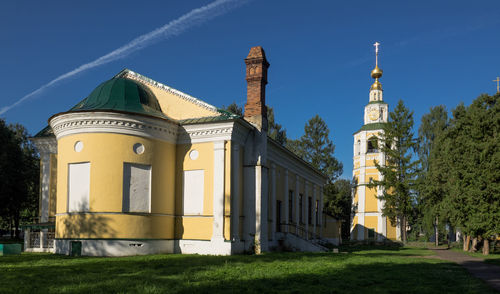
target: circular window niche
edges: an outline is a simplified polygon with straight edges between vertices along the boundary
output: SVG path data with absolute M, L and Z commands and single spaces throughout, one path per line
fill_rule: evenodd
M 144 145 L 140 143 L 137 143 L 133 145 L 133 150 L 136 154 L 140 154 L 144 153 L 145 149 Z
M 191 152 L 190 150 L 189 156 L 191 160 L 196 160 L 199 156 L 199 152 L 196 150 L 192 150 Z
M 84 146 L 83 142 L 79 141 L 77 141 L 74 146 L 74 150 L 77 152 L 81 152 L 82 151 Z

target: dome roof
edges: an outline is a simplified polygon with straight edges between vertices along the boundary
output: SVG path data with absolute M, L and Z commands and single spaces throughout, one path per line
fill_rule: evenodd
M 120 111 L 134 113 L 163 118 L 167 118 L 163 113 L 156 97 L 150 90 L 138 82 L 126 78 L 116 77 L 101 84 L 91 92 L 89 96 L 70 110 L 70 112 L 103 110 L 104 111 Z

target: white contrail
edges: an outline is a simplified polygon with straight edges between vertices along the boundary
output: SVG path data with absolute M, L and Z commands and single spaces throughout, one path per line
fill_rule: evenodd
M 178 18 L 146 34 L 139 36 L 128 43 L 101 57 L 91 62 L 82 65 L 73 70 L 61 75 L 44 85 L 30 93 L 24 96 L 11 105 L 0 108 L 0 115 L 1 115 L 32 97 L 61 81 L 90 69 L 106 64 L 115 60 L 123 58 L 134 52 L 149 46 L 156 42 L 176 36 L 182 33 L 193 26 L 201 24 L 209 20 L 226 13 L 235 8 L 240 6 L 250 0 L 216 0 L 210 4 L 194 9 Z

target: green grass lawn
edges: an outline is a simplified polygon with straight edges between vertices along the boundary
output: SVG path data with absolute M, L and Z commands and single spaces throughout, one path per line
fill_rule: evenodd
M 48 254 L 27 254 L 0 257 L 0 293 L 204 293 L 450 293 L 496 293 L 481 281 L 472 277 L 462 268 L 455 264 L 421 256 L 434 254 L 430 250 L 413 248 L 382 248 L 352 247 L 345 253 L 273 253 L 256 256 L 246 255 L 222 257 L 189 255 L 158 255 L 112 258 L 81 257 L 77 258 Z

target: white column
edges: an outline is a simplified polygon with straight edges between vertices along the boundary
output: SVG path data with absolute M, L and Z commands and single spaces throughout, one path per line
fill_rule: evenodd
M 308 235 L 309 229 L 309 208 L 310 210 L 309 203 L 309 196 L 310 198 L 309 189 L 309 182 L 307 181 L 305 181 L 305 186 L 304 195 L 305 205 L 303 206 L 305 210 L 304 212 L 304 216 L 305 220 L 304 219 L 305 225 L 305 238 L 308 239 L 309 239 Z
M 223 241 L 224 239 L 223 231 L 224 223 L 224 161 L 225 141 L 218 141 L 214 143 L 214 167 L 213 208 L 213 230 L 212 241 Z
M 40 213 L 40 222 L 43 223 L 48 222 L 49 214 L 49 210 L 50 188 L 50 153 L 46 152 L 41 152 L 40 155 L 42 176 L 41 179 L 41 190 Z
M 40 242 L 40 246 L 39 248 L 43 250 L 45 243 L 46 236 L 47 230 L 45 229 L 41 229 L 39 234 Z
M 239 180 L 240 172 L 240 164 L 239 145 L 234 142 L 231 143 L 232 148 L 231 169 L 231 240 L 237 242 L 239 241 L 239 228 L 240 206 L 240 178 Z
M 295 188 L 295 218 L 296 232 L 297 236 L 299 233 L 298 228 L 300 224 L 299 213 L 300 213 L 299 210 L 300 207 L 299 202 L 299 177 L 300 176 L 296 175 Z
M 319 219 L 318 217 L 319 222 L 320 230 L 319 234 L 322 239 L 323 235 L 323 230 L 324 226 L 323 221 L 323 208 L 324 204 L 323 191 L 323 187 L 320 187 L 320 192 L 319 190 L 320 195 L 319 212 Z
M 29 247 L 29 242 L 30 238 L 31 228 L 30 229 L 29 227 L 25 229 L 24 234 L 24 250 L 28 249 Z
M 271 216 L 272 220 L 271 227 L 271 239 L 274 240 L 276 239 L 276 227 L 278 222 L 279 224 L 279 220 L 276 219 L 276 165 L 272 162 L 271 169 L 271 181 L 270 185 L 271 193 Z
M 255 234 L 255 238 L 259 243 L 259 247 L 256 252 L 259 253 L 267 251 L 268 231 L 268 204 L 268 172 L 267 168 L 261 165 L 257 165 L 255 168 L 256 181 L 255 184 L 256 193 L 255 195 L 256 199 L 255 204 L 256 204 L 255 209 L 256 220 L 255 225 L 256 229 Z
M 284 169 L 284 189 L 283 187 L 284 194 L 284 198 L 283 196 L 284 202 L 284 210 L 283 208 L 284 213 L 284 217 L 282 217 L 282 220 L 284 224 L 290 224 L 289 223 L 289 197 L 288 178 L 288 169 Z M 288 225 L 284 225 L 284 232 L 288 232 L 289 228 Z
M 317 199 L 316 195 L 317 189 L 316 185 L 313 184 L 313 193 L 312 206 L 312 210 L 313 216 L 312 214 L 313 232 L 315 236 L 317 233 L 316 228 L 316 220 L 317 216 L 316 207 L 317 207 L 319 211 L 319 203 L 318 201 L 318 206 L 316 206 L 316 199 Z M 317 237 L 313 237 L 315 238 Z

